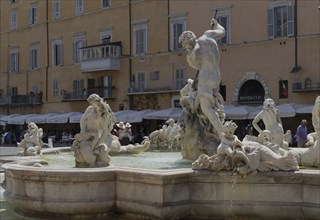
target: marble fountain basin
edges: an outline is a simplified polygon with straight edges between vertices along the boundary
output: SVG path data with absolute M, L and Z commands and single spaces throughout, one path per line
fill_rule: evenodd
M 6 200 L 16 211 L 24 216 L 51 219 L 63 218 L 82 219 L 106 219 L 115 213 L 142 219 L 237 219 L 257 219 L 261 218 L 268 219 L 319 219 L 320 213 L 320 169 L 303 169 L 293 172 L 266 172 L 244 178 L 234 176 L 228 171 L 219 172 L 201 171 L 194 171 L 190 168 L 151 168 L 127 167 L 116 165 L 103 168 L 84 168 L 39 166 L 39 163 L 33 164 L 40 161 L 30 159 L 18 162 L 11 162 L 1 165 L 5 171 L 6 185 L 4 195 Z

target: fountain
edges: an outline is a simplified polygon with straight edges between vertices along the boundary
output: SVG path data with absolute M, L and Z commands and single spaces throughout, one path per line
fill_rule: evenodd
M 219 52 L 217 48 L 216 40 L 224 36 L 224 29 L 213 18 L 212 29 L 205 32 L 198 40 L 191 31 L 184 32 L 179 39 L 184 48 L 188 51 L 187 62 L 198 71 L 196 78 L 188 80 L 188 84 L 181 91 L 181 103 L 184 110 L 180 132 L 181 155 L 185 160 L 194 161 L 190 167 L 179 168 L 155 169 L 147 164 L 144 168 L 113 165 L 113 158 L 109 157 L 110 148 L 123 149 L 111 134 L 112 112 L 100 98 L 95 96 L 87 112 L 80 125 L 81 131 L 76 137 L 74 144 L 76 167 L 52 167 L 46 165 L 47 161 L 30 158 L 7 163 L 2 166 L 5 171 L 6 186 L 4 196 L 6 200 L 18 212 L 25 216 L 48 218 L 97 219 L 106 219 L 116 213 L 137 219 L 231 219 L 320 219 L 320 200 L 319 125 L 320 97 L 317 98 L 313 113 L 313 124 L 316 131 L 310 135 L 310 147 L 306 149 L 286 149 L 283 137 L 283 129 L 272 129 L 272 124 L 283 125 L 276 117 L 277 110 L 273 108 L 271 100 L 267 102 L 274 114 L 259 117 L 267 119 L 270 126 L 269 130 L 261 130 L 259 137 L 248 136 L 241 142 L 234 134 L 236 124 L 231 121 L 225 121 L 222 98 L 218 91 L 220 80 L 219 65 Z M 314 166 L 307 169 L 300 169 L 301 165 Z M 129 153 L 134 146 L 125 147 Z

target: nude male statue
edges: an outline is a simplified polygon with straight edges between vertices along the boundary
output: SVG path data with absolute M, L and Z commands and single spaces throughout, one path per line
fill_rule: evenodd
M 222 126 L 221 117 L 219 117 L 219 113 L 213 108 L 222 100 L 219 91 L 219 87 L 221 80 L 219 65 L 220 56 L 218 46 L 216 41 L 224 37 L 225 35 L 225 30 L 214 18 L 211 20 L 212 30 L 208 30 L 201 36 L 197 40 L 195 34 L 191 31 L 186 31 L 181 34 L 179 41 L 188 53 L 187 57 L 187 61 L 190 66 L 198 71 L 198 75 L 195 80 L 197 83 L 197 93 L 194 109 L 200 105 L 202 111 L 219 134 L 222 132 Z

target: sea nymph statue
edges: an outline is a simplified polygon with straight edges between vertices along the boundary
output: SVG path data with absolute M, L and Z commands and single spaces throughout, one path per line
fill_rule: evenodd
M 121 146 L 118 138 L 111 133 L 116 122 L 115 117 L 109 105 L 97 94 L 93 94 L 88 97 L 87 101 L 89 102 L 90 106 L 88 106 L 80 121 L 80 133 L 75 135 L 75 139 L 71 148 L 74 150 L 75 154 L 76 167 L 101 167 L 108 166 L 111 160 L 109 152 L 124 153 L 136 153 L 147 150 L 150 145 L 149 139 L 145 139 L 140 145 L 131 145 Z

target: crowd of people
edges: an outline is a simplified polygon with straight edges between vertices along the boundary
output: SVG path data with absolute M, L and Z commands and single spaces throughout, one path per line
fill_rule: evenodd
M 129 122 L 125 123 L 124 122 L 120 122 L 116 124 L 115 124 L 112 134 L 118 137 L 121 144 L 121 145 L 136 144 L 141 144 L 141 143 L 146 135 L 146 132 L 144 128 L 140 128 L 136 134 L 133 134 L 132 130 L 132 126 Z
M 43 135 L 42 139 L 44 143 L 49 143 L 48 140 L 51 139 L 54 144 L 71 144 L 71 143 L 76 132 L 72 129 L 68 130 L 59 130 L 56 129 L 52 130 L 48 130 L 43 133 Z M 17 129 L 13 129 L 6 131 L 4 131 L 0 132 L 0 143 L 3 145 L 7 144 L 10 145 L 15 145 L 23 140 L 26 130 L 22 129 L 19 129 L 15 128 Z
M 129 122 L 125 123 L 124 122 L 120 122 L 115 124 L 113 129 L 112 134 L 118 137 L 121 144 L 122 145 L 134 144 L 141 143 L 147 135 L 146 129 L 144 127 L 140 127 L 135 134 L 132 130 L 132 126 Z M 44 143 L 48 143 L 48 139 L 51 139 L 54 145 L 65 144 L 71 144 L 74 139 L 74 135 L 77 133 L 73 129 L 65 130 L 59 130 L 55 129 L 45 131 L 42 139 Z M 306 119 L 303 119 L 298 126 L 296 130 L 292 136 L 292 141 L 289 143 L 290 147 L 306 147 L 308 131 L 307 126 L 308 123 Z M 6 131 L 0 131 L 0 144 L 4 145 L 6 144 L 10 145 L 14 145 L 22 141 L 26 130 L 16 128 Z M 237 137 L 241 140 L 247 135 L 259 135 L 255 129 L 250 121 L 245 121 L 247 122 L 240 123 L 236 131 Z

